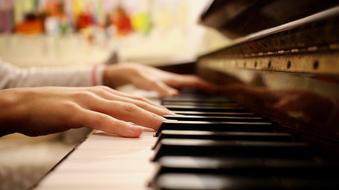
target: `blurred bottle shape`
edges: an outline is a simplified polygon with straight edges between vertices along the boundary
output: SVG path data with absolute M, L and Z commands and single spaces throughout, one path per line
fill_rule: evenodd
M 40 34 L 44 32 L 44 21 L 43 16 L 38 14 L 32 13 L 27 13 L 24 18 L 23 22 L 17 24 L 16 29 L 16 33 L 25 34 Z

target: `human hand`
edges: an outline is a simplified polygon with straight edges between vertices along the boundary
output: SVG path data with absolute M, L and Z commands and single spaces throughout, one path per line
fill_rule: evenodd
M 105 85 L 115 88 L 116 87 L 127 84 L 131 84 L 139 88 L 147 90 L 153 90 L 159 93 L 160 96 L 169 96 L 179 94 L 177 89 L 185 87 L 193 87 L 204 90 L 209 91 L 214 91 L 216 88 L 216 86 L 196 76 L 192 75 L 181 75 L 164 71 L 151 67 L 139 64 L 123 64 L 121 65 L 114 65 L 106 67 L 104 72 L 103 81 Z
M 114 134 L 125 137 L 138 137 L 141 133 L 143 127 L 157 129 L 161 124 L 164 119 L 161 115 L 170 114 L 172 113 L 165 108 L 154 104 L 145 99 L 138 97 L 125 94 L 106 87 L 73 88 L 57 87 L 42 87 L 38 88 L 23 88 L 0 90 L 0 123 L 1 129 L 0 134 L 7 134 L 17 132 L 32 136 L 42 135 L 57 132 L 64 131 L 73 128 L 87 127 L 104 131 L 109 134 Z

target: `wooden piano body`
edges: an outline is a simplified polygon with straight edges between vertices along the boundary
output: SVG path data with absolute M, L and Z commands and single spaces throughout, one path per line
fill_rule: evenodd
M 220 31 L 238 39 L 231 45 L 201 56 L 195 64 L 188 64 L 180 68 L 189 68 L 189 72 L 196 71 L 200 76 L 225 86 L 221 93 L 228 99 L 232 99 L 232 103 L 221 101 L 211 102 L 211 97 L 203 95 L 203 99 L 197 99 L 191 95 L 183 95 L 184 99 L 188 97 L 193 99 L 187 101 L 172 99 L 164 100 L 165 105 L 182 114 L 180 110 L 206 108 L 204 112 L 208 112 L 209 106 L 232 106 L 233 102 L 265 120 L 247 122 L 248 116 L 237 116 L 246 120 L 238 122 L 267 127 L 265 122 L 274 125 L 275 129 L 268 134 L 253 133 L 264 139 L 274 135 L 270 140 L 248 140 L 244 142 L 240 138 L 249 138 L 250 134 L 240 133 L 232 126 L 233 131 L 224 133 L 208 130 L 194 130 L 193 121 L 175 121 L 179 124 L 171 131 L 174 121 L 170 121 L 162 126 L 160 137 L 154 137 L 153 132 L 145 132 L 139 139 L 126 139 L 93 133 L 58 165 L 35 188 L 40 190 L 63 189 L 131 189 L 245 189 L 336 189 L 339 185 L 338 165 L 339 139 L 339 12 L 338 1 L 260 1 L 243 0 L 239 1 L 215 1 L 202 17 L 203 23 L 216 28 Z M 221 124 L 219 119 L 206 122 L 205 115 L 205 123 L 220 123 L 212 126 L 216 129 L 221 126 L 240 125 L 227 121 Z M 252 146 L 254 150 L 235 156 L 238 149 L 229 149 L 240 146 L 245 147 Z M 260 146 L 271 146 L 269 150 L 256 158 L 255 150 L 261 151 Z M 195 125 L 203 126 L 204 122 L 199 121 L 198 114 L 188 119 L 195 120 Z M 218 140 L 209 141 L 208 134 L 214 135 Z M 163 135 L 156 149 L 151 149 L 161 136 Z M 279 140 L 293 135 L 293 141 Z M 219 147 L 214 152 L 209 143 Z M 205 146 L 210 148 L 194 149 L 194 146 Z M 185 126 L 192 132 L 185 133 Z M 154 162 L 150 160 L 155 158 L 161 158 Z M 193 140 L 195 135 L 202 138 Z M 188 139 L 178 139 L 185 135 Z M 307 152 L 311 146 L 311 155 Z M 249 130 L 242 123 L 243 129 Z M 281 149 L 288 146 L 292 149 Z M 222 152 L 226 150 L 234 152 Z M 178 151 L 173 150 L 176 146 Z M 245 23 L 250 20 L 250 24 Z

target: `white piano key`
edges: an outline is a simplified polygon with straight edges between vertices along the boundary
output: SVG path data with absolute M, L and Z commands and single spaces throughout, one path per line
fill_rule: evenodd
M 151 146 L 156 142 L 152 132 L 144 132 L 140 138 L 130 139 L 132 138 L 126 138 L 107 136 L 99 134 L 92 134 L 72 153 L 52 172 L 43 180 L 36 189 L 39 190 L 70 189 L 80 189 L 84 190 L 89 189 L 113 189 L 124 189 L 128 190 L 143 189 L 147 189 L 147 184 L 146 184 L 151 177 L 155 170 L 154 166 L 150 161 L 152 153 Z

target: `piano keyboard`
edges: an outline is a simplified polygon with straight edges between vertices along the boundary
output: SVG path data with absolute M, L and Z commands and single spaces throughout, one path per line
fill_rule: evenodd
M 285 190 L 296 189 L 338 189 L 339 185 L 338 174 L 339 165 L 333 161 L 322 158 L 311 144 L 303 141 L 297 136 L 283 131 L 275 124 L 263 118 L 232 101 L 223 97 L 214 96 L 194 95 L 186 92 L 176 97 L 164 98 L 161 103 L 178 115 L 167 116 L 167 120 L 155 134 L 157 139 L 152 148 L 154 152 L 151 159 L 157 166 L 157 170 L 149 183 L 150 189 L 163 190 L 198 190 L 206 189 L 210 190 L 217 189 L 235 190 L 258 189 L 281 189 Z
M 236 190 L 259 189 L 282 190 L 318 189 L 316 190 L 338 189 L 339 185 L 338 174 L 339 166 L 337 162 L 322 158 L 311 145 L 301 140 L 297 135 L 285 132 L 279 126 L 223 97 L 196 95 L 192 95 L 185 91 L 182 95 L 163 99 L 163 104 L 173 110 L 177 115 L 166 116 L 168 119 L 156 133 L 145 131 L 140 138 L 131 139 L 104 135 L 99 133 L 93 133 L 39 183 L 36 190 L 75 190 L 114 189 L 131 190 L 142 189 L 165 190 L 212 190 L 217 189 Z

